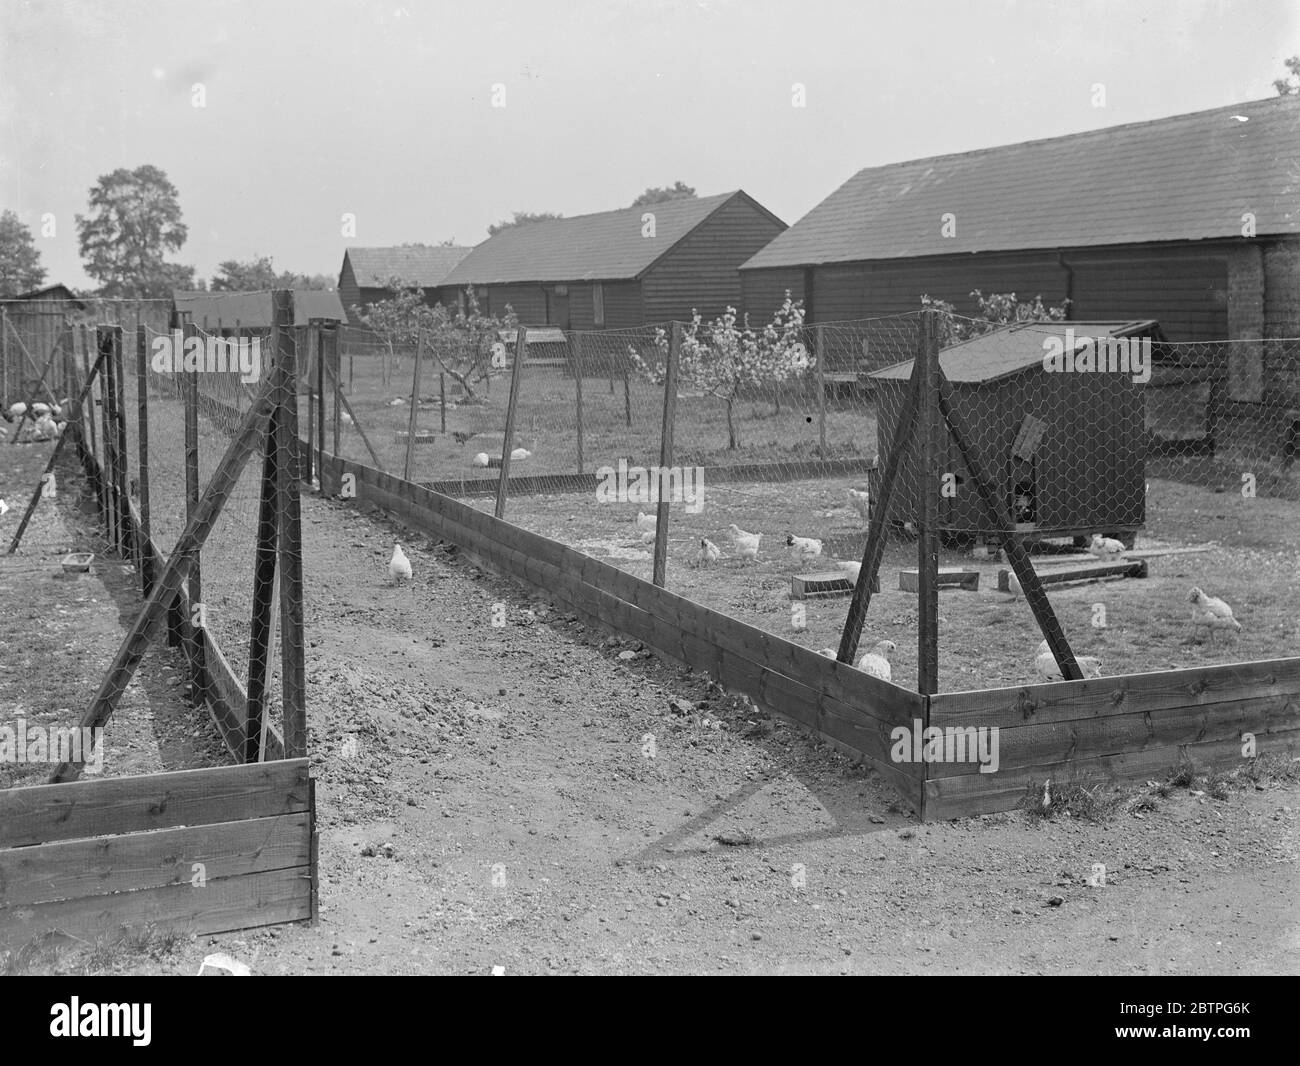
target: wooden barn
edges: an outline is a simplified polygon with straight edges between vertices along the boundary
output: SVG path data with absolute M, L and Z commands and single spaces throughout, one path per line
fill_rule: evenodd
M 523 325 L 580 330 L 619 329 L 690 318 L 695 308 L 710 318 L 742 303 L 738 266 L 786 228 L 783 222 L 742 190 L 710 197 L 676 200 L 646 206 L 510 227 L 479 245 L 449 272 L 447 285 L 473 286 L 481 309 L 498 316 L 510 305 Z
M 741 267 L 747 309 L 752 314 L 774 305 L 786 288 L 803 299 L 810 324 L 913 312 L 924 295 L 952 302 L 961 314 L 976 314 L 972 290 L 1041 298 L 1050 305 L 1069 299 L 1070 317 L 1102 321 L 1155 316 L 1171 342 L 1300 337 L 1300 202 L 1296 180 L 1300 123 L 1300 96 L 1293 95 L 1037 141 L 863 169 Z M 1266 345 L 1240 345 L 1231 372 L 1231 399 L 1254 401 L 1300 386 L 1292 367 L 1266 365 Z M 879 359 L 868 359 L 864 371 L 880 369 Z M 860 361 L 860 351 L 838 355 Z
M 1120 322 L 1021 323 L 947 347 L 940 355 L 940 366 L 953 387 L 955 410 L 967 427 L 968 442 L 982 467 L 998 480 L 994 490 L 1016 519 L 1018 531 L 1032 537 L 1080 536 L 1096 532 L 1126 538 L 1143 525 L 1145 516 L 1145 465 L 1148 443 L 1143 382 L 1163 333 L 1155 320 Z M 984 537 L 995 532 L 947 425 L 937 471 L 953 474 L 952 494 L 941 496 L 936 514 L 943 532 Z M 908 360 L 872 374 L 878 409 L 878 455 L 885 456 L 891 447 L 914 363 Z M 918 510 L 919 443 L 915 439 L 903 462 L 890 514 L 895 523 L 915 520 Z M 1080 359 L 1080 369 L 1049 372 L 1043 359 L 1059 350 L 1065 366 L 1067 354 Z M 873 499 L 879 493 L 878 468 L 870 483 Z M 1115 354 L 1114 368 L 1108 368 L 1105 356 Z M 936 473 L 923 483 L 938 485 Z
M 388 284 L 392 278 L 400 278 L 423 291 L 425 300 L 430 306 L 440 302 L 450 306 L 456 303 L 457 287 L 446 283 L 447 274 L 472 250 L 468 247 L 411 244 L 394 247 L 349 248 L 345 253 L 339 277 L 338 293 L 351 325 L 361 326 L 359 315 L 369 304 L 387 299 L 390 295 Z

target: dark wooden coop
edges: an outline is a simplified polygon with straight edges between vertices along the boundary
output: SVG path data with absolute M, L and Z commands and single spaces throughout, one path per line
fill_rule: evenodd
M 1081 537 L 1097 532 L 1129 541 L 1145 519 L 1146 446 L 1144 389 L 1135 378 L 1130 354 L 1129 373 L 1117 368 L 1048 372 L 1043 361 L 1057 341 L 1078 360 L 1090 351 L 1103 362 L 1126 347 L 1163 339 L 1155 320 L 1123 322 L 1028 323 L 1013 325 L 945 348 L 939 363 L 953 390 L 954 409 L 983 468 L 996 480 L 995 491 L 1015 518 L 1017 531 L 1030 539 Z M 919 478 L 919 443 L 914 439 L 902 462 L 890 515 L 895 525 L 916 520 L 919 484 L 943 486 L 942 474 L 952 473 L 948 491 L 938 501 L 937 520 L 946 539 L 996 539 L 1000 531 L 985 511 L 954 440 L 945 423 L 937 470 L 922 483 Z M 910 360 L 870 374 L 877 398 L 879 455 L 884 459 L 891 446 L 913 367 Z M 873 498 L 878 496 L 881 463 L 869 478 Z M 1145 349 L 1149 371 L 1151 343 Z

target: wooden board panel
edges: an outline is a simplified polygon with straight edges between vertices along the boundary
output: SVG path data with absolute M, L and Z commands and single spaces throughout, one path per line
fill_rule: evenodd
M 1018 808 L 1028 785 L 1033 782 L 1041 783 L 1050 778 L 1054 784 L 1077 783 L 1088 785 L 1106 781 L 1140 781 L 1158 779 L 1184 761 L 1191 760 L 1199 767 L 1226 770 L 1243 764 L 1240 742 L 1229 740 L 1169 748 L 1163 747 L 1054 765 L 1026 767 L 990 775 L 973 774 L 929 779 L 925 785 L 925 819 L 934 820 L 973 816 Z M 1300 729 L 1271 736 L 1269 746 L 1259 748 L 1260 753 L 1285 752 L 1294 755 L 1300 751 Z
M 304 811 L 292 815 L 52 843 L 0 850 L 0 926 L 17 906 L 191 883 L 194 863 L 203 863 L 205 877 L 209 880 L 308 865 L 310 851 L 310 814 Z
M 1001 768 L 1011 769 L 1025 765 L 1039 765 L 1158 747 L 1174 748 L 1183 744 L 1239 739 L 1243 732 L 1253 732 L 1261 743 L 1272 734 L 1300 728 L 1300 698 L 1276 696 L 1204 705 L 1133 712 L 1127 714 L 1051 723 L 1036 723 L 998 730 L 998 748 Z M 929 777 L 958 776 L 972 771 L 969 764 L 934 763 L 930 768 Z
M 1268 696 L 1295 696 L 1300 693 L 1300 658 L 1283 659 L 1051 683 L 1041 685 L 938 694 L 930 699 L 930 724 L 937 726 L 955 725 L 1020 726 L 1031 720 L 1040 723 L 1119 715 L 1175 707 L 1203 705 Z
M 308 760 L 300 759 L 256 764 L 180 771 L 136 777 L 91 780 L 0 790 L 0 848 L 190 825 L 190 826 L 298 813 L 308 809 Z
M 1145 558 L 1124 561 L 1110 562 L 1094 561 L 1035 566 L 1035 571 L 1044 586 L 1074 582 L 1094 581 L 1110 577 L 1144 578 L 1148 576 L 1148 563 Z M 998 590 L 1005 592 L 1010 592 L 1009 579 L 1012 571 L 1003 566 L 998 573 Z
M 0 950 L 16 950 L 51 931 L 92 943 L 99 941 L 111 942 L 147 926 L 157 930 L 202 935 L 311 919 L 311 876 L 307 866 L 211 880 L 201 889 L 192 888 L 189 883 L 111 895 L 44 903 L 15 908 L 6 921 L 0 923 Z
M 939 567 L 938 572 L 938 587 L 958 588 L 968 591 L 978 591 L 980 575 L 979 571 L 956 567 Z M 912 568 L 899 571 L 899 589 L 903 591 L 918 592 L 920 587 L 919 570 Z

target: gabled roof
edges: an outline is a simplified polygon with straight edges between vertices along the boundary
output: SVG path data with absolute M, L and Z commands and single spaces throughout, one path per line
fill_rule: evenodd
M 448 284 L 494 284 L 516 282 L 548 282 L 633 280 L 645 273 L 659 258 L 734 197 L 743 197 L 779 224 L 784 225 L 741 190 L 708 197 L 667 201 L 650 205 L 510 227 L 487 239 L 455 267 L 446 280 Z M 655 237 L 642 237 L 642 216 L 649 211 L 655 215 Z
M 986 382 L 1005 377 L 1035 366 L 1041 367 L 1047 350 L 1044 343 L 1048 337 L 1061 339 L 1062 351 L 1077 352 L 1086 339 L 1141 337 L 1164 340 L 1156 320 L 1135 320 L 1130 321 L 1050 322 L 1016 323 L 950 346 L 941 352 L 939 360 L 941 369 L 949 381 L 956 383 Z M 907 381 L 911 377 L 914 360 L 908 360 L 868 375 L 874 379 Z
M 85 308 L 86 304 L 75 296 L 67 286 L 61 283 L 57 283 L 18 294 L 14 299 L 28 301 L 47 301 L 51 300 L 68 301 L 75 304 L 79 307 Z
M 194 325 L 215 328 L 219 320 L 224 328 L 234 328 L 237 321 L 241 327 L 270 328 L 272 316 L 271 292 L 211 292 L 174 290 L 172 300 L 177 311 L 189 312 Z M 337 293 L 314 290 L 294 290 L 295 325 L 304 326 L 313 318 L 348 321 Z
M 1243 213 L 1254 213 L 1257 235 L 1300 234 L 1300 94 L 1141 123 L 862 170 L 743 265 L 747 269 L 1005 250 L 1079 247 L 1242 236 Z M 956 236 L 942 236 L 942 218 L 955 215 Z
M 398 277 L 422 288 L 442 286 L 447 275 L 472 249 L 467 247 L 445 246 L 408 245 L 396 247 L 348 248 L 345 253 L 345 260 L 350 263 L 359 287 L 386 287 L 391 278 Z

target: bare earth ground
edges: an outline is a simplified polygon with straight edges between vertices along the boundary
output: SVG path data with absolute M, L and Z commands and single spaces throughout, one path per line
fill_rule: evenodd
M 1042 821 L 1015 814 L 921 827 L 896 807 L 887 788 L 839 755 L 675 666 L 530 603 L 520 589 L 348 505 L 304 499 L 311 740 L 321 822 L 321 924 L 153 945 L 148 950 L 48 961 L 31 969 L 195 973 L 204 954 L 224 949 L 264 973 L 528 973 L 1300 973 L 1298 784 L 1236 787 L 1223 801 L 1179 789 L 1093 823 L 1076 817 Z M 83 627 L 96 618 L 106 633 L 82 658 L 107 663 L 122 625 L 116 604 L 68 601 Z M 385 567 L 395 536 L 408 546 L 417 578 L 410 586 L 390 587 Z M 31 666 L 5 672 L 6 702 L 43 685 Z M 40 603 L 32 577 L 6 577 L 5 596 Z M 1107 865 L 1107 887 L 1090 889 L 1083 881 L 1095 862 Z M 157 748 L 166 702 L 150 703 Z M 506 604 L 506 626 L 491 625 L 496 603 Z M 94 689 L 95 670 L 85 670 L 82 700 Z M 655 759 L 643 757 L 646 733 L 655 737 Z M 5 641 L 31 639 L 21 627 Z

